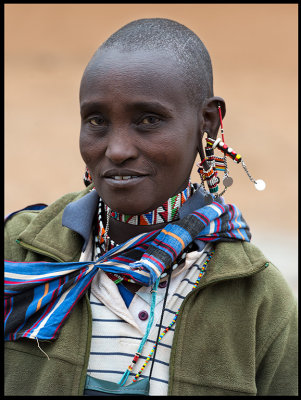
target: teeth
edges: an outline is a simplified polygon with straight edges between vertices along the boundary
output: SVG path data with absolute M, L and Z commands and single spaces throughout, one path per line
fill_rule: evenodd
M 136 176 L 113 176 L 111 177 L 115 180 L 127 180 L 138 177 Z

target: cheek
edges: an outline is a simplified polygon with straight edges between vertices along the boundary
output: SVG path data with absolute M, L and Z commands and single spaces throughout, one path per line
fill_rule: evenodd
M 79 142 L 79 146 L 81 155 L 85 163 L 91 168 L 94 162 L 94 160 L 98 158 L 97 155 L 102 150 L 98 148 L 100 146 L 96 146 L 96 141 L 90 137 L 86 133 L 81 130 Z
M 169 139 L 166 143 L 162 143 L 158 151 L 158 156 L 164 164 L 172 166 L 176 169 L 180 169 L 189 166 L 193 163 L 195 158 L 197 154 L 197 142 L 194 135 L 184 137 L 179 135 L 178 137 L 174 136 L 170 141 Z

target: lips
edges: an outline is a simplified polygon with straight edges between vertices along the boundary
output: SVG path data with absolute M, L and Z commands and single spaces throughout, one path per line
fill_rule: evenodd
M 139 177 L 137 176 L 111 176 L 110 179 L 119 180 L 127 180 Z
M 147 176 L 150 175 L 140 171 L 131 170 L 111 169 L 113 170 L 108 170 L 103 173 L 103 177 L 108 184 L 112 186 L 120 187 L 122 186 L 123 187 L 140 182 Z
M 103 177 L 106 178 L 116 180 L 127 180 L 135 178 L 143 177 L 149 175 L 149 174 L 142 172 L 133 170 L 123 169 L 110 169 L 112 170 L 107 170 L 103 173 Z

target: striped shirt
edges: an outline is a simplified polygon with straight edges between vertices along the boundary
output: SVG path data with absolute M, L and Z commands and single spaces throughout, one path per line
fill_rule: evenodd
M 99 270 L 93 280 L 91 287 L 90 300 L 92 312 L 92 335 L 90 355 L 87 374 L 99 379 L 118 383 L 127 369 L 139 347 L 141 340 L 145 333 L 150 311 L 151 295 L 151 287 L 142 287 L 137 291 L 127 308 L 117 286 L 103 271 Z M 171 323 L 183 300 L 193 287 L 204 263 L 210 253 L 212 245 L 208 243 L 202 252 L 194 251 L 186 255 L 185 262 L 172 272 L 170 284 L 160 333 Z M 150 395 L 168 395 L 169 360 L 175 325 L 173 326 L 158 344 L 150 384 Z M 126 384 L 132 383 L 134 377 L 140 369 L 155 344 L 157 337 L 166 288 L 159 285 L 157 293 L 156 304 L 154 312 L 154 321 L 141 355 L 130 374 Z M 141 374 L 141 378 L 149 377 L 152 362 L 152 358 Z M 85 259 L 88 252 L 86 250 Z

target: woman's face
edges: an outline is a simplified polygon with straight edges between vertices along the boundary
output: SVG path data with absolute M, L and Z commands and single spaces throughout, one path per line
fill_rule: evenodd
M 184 85 L 171 61 L 163 54 L 142 51 L 129 53 L 121 53 L 114 50 L 107 50 L 101 54 L 91 70 L 85 73 L 81 84 L 80 97 L 81 120 L 80 149 L 84 161 L 89 169 L 98 194 L 112 210 L 127 214 L 140 214 L 154 209 L 164 203 L 167 199 L 185 189 L 194 163 L 200 138 L 199 113 L 188 101 Z

